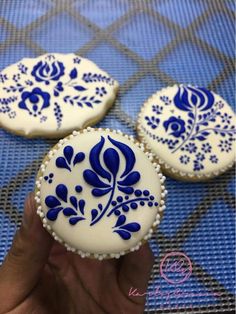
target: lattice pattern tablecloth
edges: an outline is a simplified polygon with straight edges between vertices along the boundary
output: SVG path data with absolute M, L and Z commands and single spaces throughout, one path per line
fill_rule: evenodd
M 119 96 L 113 108 L 99 125 L 103 127 L 118 128 L 129 134 L 135 134 L 135 121 L 141 105 L 151 94 L 162 87 L 176 83 L 190 83 L 207 87 L 219 93 L 233 106 L 234 102 L 234 51 L 234 20 L 235 2 L 228 0 L 136 0 L 82 0 L 78 1 L 68 0 L 0 0 L 0 69 L 26 56 L 33 57 L 48 52 L 73 52 L 91 59 L 117 79 L 121 85 Z M 161 259 L 168 251 L 182 251 L 192 260 L 193 274 L 180 288 L 186 291 L 199 294 L 199 296 L 172 298 L 170 304 L 163 305 L 163 298 L 151 295 L 147 298 L 146 309 L 147 313 L 173 313 L 182 306 L 181 312 L 192 313 L 216 313 L 234 309 L 235 273 L 234 204 L 234 174 L 233 170 L 210 182 L 193 184 L 178 182 L 168 178 L 167 185 L 169 193 L 166 212 L 159 230 L 150 241 L 156 260 L 149 286 L 149 292 L 161 286 L 162 291 L 171 292 L 175 289 L 160 276 L 159 267 Z M 30 140 L 11 135 L 0 129 L 0 261 L 3 259 L 10 246 L 14 234 L 21 221 L 24 199 L 27 193 L 33 189 L 35 176 L 43 156 L 55 141 L 38 139 Z

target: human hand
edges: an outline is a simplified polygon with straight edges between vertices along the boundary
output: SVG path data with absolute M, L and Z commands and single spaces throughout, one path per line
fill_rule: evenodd
M 143 245 L 140 250 L 126 255 L 118 260 L 113 259 L 101 261 L 81 257 L 68 251 L 58 243 L 57 244 L 43 227 L 39 217 L 37 216 L 33 192 L 26 199 L 22 225 L 16 235 L 11 248 L 0 269 L 0 314 L 61 314 L 81 313 L 86 314 L 111 314 L 133 314 L 143 313 L 145 301 L 145 296 L 135 297 L 129 297 L 129 291 L 131 287 L 136 288 L 140 291 L 146 291 L 154 259 L 148 244 Z

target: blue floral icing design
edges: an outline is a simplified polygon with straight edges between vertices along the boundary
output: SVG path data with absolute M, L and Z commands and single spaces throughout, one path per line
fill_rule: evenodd
M 60 77 L 64 75 L 65 67 L 62 62 L 58 61 L 49 62 L 45 60 L 43 61 L 41 60 L 34 66 L 32 71 L 31 74 L 35 77 L 36 81 L 40 82 L 44 82 L 45 84 L 49 84 L 51 80 L 54 81 L 60 80 L 59 79 Z
M 103 98 L 107 97 L 109 91 L 108 86 L 115 86 L 115 81 L 109 76 L 105 74 L 100 74 L 100 68 L 97 73 L 84 72 L 80 67 L 82 59 L 76 56 L 70 59 L 70 65 L 66 67 L 64 61 L 55 54 L 47 54 L 40 60 L 36 59 L 36 63 L 32 65 L 22 61 L 18 63 L 14 69 L 14 73 L 10 74 L 0 74 L 0 83 L 4 83 L 2 89 L 7 93 L 9 93 L 9 97 L 0 97 L 0 113 L 5 113 L 12 119 L 18 118 L 19 112 L 13 110 L 10 105 L 15 106 L 23 110 L 27 110 L 32 117 L 39 117 L 38 122 L 42 123 L 49 120 L 48 118 L 49 112 L 53 111 L 57 129 L 62 129 L 68 105 L 75 106 L 79 108 L 90 108 L 91 110 L 104 102 Z M 48 110 L 47 115 L 44 111 L 45 119 L 41 119 L 42 110 L 50 106 L 51 105 L 52 109 Z
M 211 162 L 216 164 L 217 162 L 218 164 L 218 159 L 216 155 L 211 155 L 209 159 Z
M 81 163 L 85 158 L 85 154 L 82 152 L 78 152 L 74 157 L 74 150 L 72 146 L 68 145 L 63 150 L 63 155 L 65 156 L 58 157 L 56 160 L 56 166 L 59 168 L 63 168 L 71 172 L 71 168 L 72 164 L 74 166 L 79 163 Z
M 146 128 L 142 126 L 142 128 L 148 136 L 160 143 L 167 145 L 170 150 L 173 154 L 178 151 L 184 152 L 189 155 L 189 163 L 192 163 L 194 171 L 199 171 L 204 169 L 203 161 L 208 160 L 212 163 L 218 163 L 215 158 L 211 158 L 208 154 L 212 153 L 212 145 L 206 142 L 210 134 L 213 133 L 219 137 L 218 144 L 220 151 L 228 153 L 232 150 L 234 138 L 236 131 L 233 121 L 233 115 L 226 113 L 222 113 L 221 109 L 225 106 L 222 100 L 216 101 L 213 93 L 205 88 L 180 85 L 172 101 L 165 95 L 160 96 L 160 104 L 152 105 L 152 115 L 144 117 L 149 128 L 158 130 L 161 124 L 168 137 L 160 137 L 158 133 L 154 134 Z M 159 119 L 161 114 L 169 104 L 173 104 L 171 110 L 172 115 L 161 123 L 155 124 L 155 119 Z M 187 116 L 186 120 L 180 117 L 175 115 L 175 107 L 184 112 L 183 116 Z M 187 159 L 182 156 L 178 159 L 183 165 Z M 195 145 L 199 142 L 203 144 L 201 146 Z
M 163 123 L 163 125 L 166 131 L 169 131 L 169 134 L 174 136 L 175 137 L 179 137 L 184 133 L 186 129 L 185 128 L 185 121 L 180 118 L 181 117 L 177 118 L 173 116 L 168 119 L 168 120 Z
M 179 158 L 181 163 L 186 164 L 188 164 L 190 160 L 190 159 L 191 158 L 186 155 L 181 155 L 183 156 L 179 156 L 181 157 Z
M 153 116 L 149 118 L 147 115 L 145 118 L 146 122 L 147 120 L 147 125 L 151 126 L 152 129 L 156 129 L 158 127 L 160 120 L 159 118 L 156 118 Z
M 84 183 L 91 187 L 91 197 L 99 198 L 108 197 L 104 205 L 98 201 L 97 207 L 90 209 L 91 215 L 90 227 L 92 227 L 102 219 L 107 219 L 111 216 L 117 217 L 116 223 L 112 228 L 112 232 L 118 234 L 122 239 L 127 240 L 131 238 L 133 232 L 138 232 L 141 228 L 140 224 L 136 222 L 127 222 L 126 215 L 130 210 L 138 210 L 146 204 L 149 207 L 158 206 L 158 203 L 148 190 L 135 189 L 135 185 L 140 181 L 141 175 L 139 171 L 135 170 L 136 157 L 132 149 L 127 145 L 114 139 L 110 136 L 105 139 L 102 135 L 100 141 L 91 148 L 88 158 L 91 168 L 86 168 L 83 172 Z M 70 196 L 67 188 L 65 184 L 58 184 L 55 190 L 55 195 L 48 195 L 45 199 L 45 204 L 49 209 L 47 213 L 47 218 L 52 221 L 56 220 L 61 211 L 64 215 L 69 218 L 69 224 L 74 225 L 80 221 L 85 220 L 86 202 L 74 195 Z M 73 166 L 84 161 L 87 156 L 82 152 L 75 153 L 72 146 L 68 145 L 63 148 L 63 156 L 57 157 L 55 162 L 57 167 L 65 170 L 71 172 Z M 79 183 L 74 187 L 74 191 L 78 194 L 83 193 L 83 184 Z M 44 176 L 44 181 L 52 180 L 51 174 Z M 112 147 L 104 148 L 106 140 L 107 140 Z M 125 160 L 125 164 L 121 169 L 121 158 Z
M 50 94 L 46 92 L 43 92 L 39 87 L 35 88 L 30 92 L 27 91 L 22 93 L 21 98 L 21 100 L 18 105 L 20 109 L 23 109 L 28 111 L 30 115 L 32 115 L 35 117 L 41 114 L 43 109 L 49 107 L 50 103 Z
M 47 219 L 51 221 L 55 221 L 57 219 L 58 215 L 61 211 L 63 212 L 64 216 L 69 217 L 69 222 L 71 225 L 75 225 L 80 221 L 85 220 L 84 213 L 85 201 L 82 199 L 78 200 L 76 196 L 68 196 L 68 190 L 65 184 L 58 184 L 55 190 L 56 196 L 52 195 L 47 196 L 45 199 L 45 203 L 49 209 L 46 215 Z

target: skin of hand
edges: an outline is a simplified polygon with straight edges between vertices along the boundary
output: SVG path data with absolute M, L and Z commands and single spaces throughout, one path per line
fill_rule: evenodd
M 36 207 L 33 192 L 26 198 L 23 222 L 14 239 L 11 247 L 0 269 L 0 314 L 72 314 L 76 313 L 87 314 L 100 314 L 104 313 L 113 314 L 138 314 L 144 312 L 145 296 L 129 296 L 130 287 L 136 288 L 140 291 L 146 291 L 154 260 L 153 255 L 147 243 L 140 250 L 128 254 L 117 260 L 113 259 L 101 261 L 81 257 L 71 252 L 67 252 L 65 248 L 55 241 L 43 227 L 39 217 L 36 213 Z

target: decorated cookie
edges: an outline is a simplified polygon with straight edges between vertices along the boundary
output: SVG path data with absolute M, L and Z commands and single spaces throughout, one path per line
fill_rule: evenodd
M 165 88 L 159 91 L 146 101 L 141 110 L 138 120 L 138 126 L 137 128 L 139 137 L 156 156 L 164 171 L 171 176 L 181 179 L 192 181 L 198 181 L 214 177 L 224 172 L 232 166 L 234 162 L 235 119 L 233 111 L 223 98 L 216 94 L 204 88 L 186 85 L 174 86 Z
M 17 63 L 10 66 L 3 70 L 0 74 L 0 126 L 14 133 L 30 137 L 40 136 L 41 137 L 60 137 L 66 135 L 76 129 L 80 129 L 93 124 L 101 120 L 114 101 L 118 88 L 118 83 L 91 61 L 73 54 L 56 54 L 46 54 L 36 58 L 26 58 Z
M 64 244 L 68 249 L 79 254 L 83 257 L 94 257 L 99 259 L 116 257 L 138 249 L 142 243 L 150 237 L 154 229 L 159 223 L 161 214 L 164 208 L 164 199 L 166 192 L 164 185 L 165 177 L 159 172 L 160 166 L 153 161 L 152 154 L 145 151 L 143 144 L 135 141 L 132 137 L 125 135 L 118 131 L 88 128 L 82 131 L 74 131 L 73 134 L 62 140 L 49 152 L 40 168 L 36 184 L 36 200 L 38 204 L 38 213 L 42 219 L 44 225 L 56 240 Z

